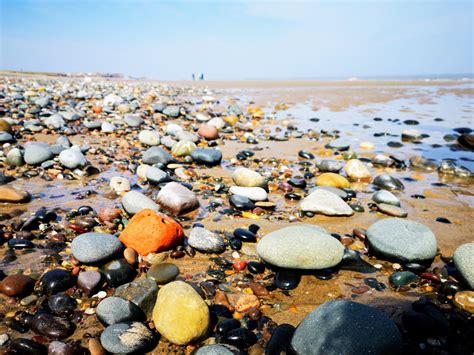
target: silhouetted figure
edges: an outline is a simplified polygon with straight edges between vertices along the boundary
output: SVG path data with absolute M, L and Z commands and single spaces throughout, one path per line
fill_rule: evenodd
M 203 81 L 201 80 L 204 80 L 204 75 L 205 74 L 201 73 L 199 79 L 199 80 Z
M 195 75 L 193 72 L 192 76 L 192 80 L 195 81 Z

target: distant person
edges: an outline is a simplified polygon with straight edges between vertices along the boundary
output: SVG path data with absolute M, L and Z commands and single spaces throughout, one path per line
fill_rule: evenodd
M 204 75 L 205 74 L 201 73 L 199 79 L 199 80 L 203 81 L 204 79 Z
M 195 75 L 193 72 L 192 76 L 192 80 L 195 81 Z

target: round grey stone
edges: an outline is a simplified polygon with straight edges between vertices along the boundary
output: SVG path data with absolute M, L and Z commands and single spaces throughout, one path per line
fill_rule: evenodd
M 222 237 L 204 228 L 200 227 L 196 227 L 192 229 L 188 238 L 188 244 L 199 251 L 211 253 L 222 253 L 225 249 L 225 243 Z
M 386 190 L 380 190 L 376 192 L 375 192 L 373 196 L 372 195 L 372 200 L 377 203 L 383 203 L 392 205 L 396 206 L 400 206 L 400 200 L 392 193 Z
M 159 209 L 157 204 L 153 200 L 148 197 L 137 191 L 128 191 L 122 198 L 121 202 L 126 212 L 132 215 L 137 213 L 144 208 L 148 208 L 156 211 Z
M 123 323 L 119 323 L 109 326 L 102 332 L 100 340 L 103 347 L 110 353 L 130 353 L 134 352 L 139 353 L 145 353 L 148 348 L 152 346 L 155 341 L 153 334 L 142 322 L 124 322 Z
M 151 166 L 146 169 L 146 177 L 148 181 L 154 184 L 159 184 L 163 182 L 169 181 L 170 179 L 169 174 L 164 171 L 156 167 L 152 166 Z
M 216 149 L 195 149 L 191 152 L 191 156 L 195 162 L 204 164 L 209 165 L 216 165 L 220 163 L 222 159 L 222 152 Z
M 132 302 L 128 300 L 118 297 L 109 297 L 102 300 L 99 304 L 96 309 L 96 314 L 100 322 L 106 325 L 110 325 L 127 321 L 137 321 L 144 320 L 145 316 L 142 310 L 136 305 Z
M 172 159 L 171 155 L 167 152 L 161 148 L 157 147 L 152 147 L 148 149 L 143 153 L 143 162 L 150 165 L 157 164 L 163 164 L 165 165 L 169 163 Z
M 27 164 L 34 165 L 38 165 L 42 163 L 47 160 L 51 159 L 54 156 L 50 148 L 47 144 L 38 142 L 31 142 L 26 145 L 24 155 L 24 159 Z
M 474 243 L 467 243 L 458 247 L 453 255 L 453 259 L 454 263 L 462 277 L 467 284 L 471 290 L 474 290 Z
M 62 151 L 59 155 L 59 160 L 62 165 L 70 169 L 74 169 L 78 167 L 84 166 L 87 162 L 86 158 L 85 157 L 78 146 L 74 146 L 70 148 Z
M 92 232 L 79 235 L 71 242 L 71 250 L 74 257 L 82 263 L 94 263 L 106 260 L 118 254 L 122 249 L 122 243 L 117 238 L 110 234 L 104 233 L 98 233 Z

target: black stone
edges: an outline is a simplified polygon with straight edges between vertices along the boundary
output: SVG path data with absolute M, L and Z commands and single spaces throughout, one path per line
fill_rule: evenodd
M 257 338 L 254 333 L 247 329 L 243 328 L 237 328 L 239 329 L 234 329 L 230 331 L 225 335 L 224 340 L 225 343 L 235 346 L 241 349 L 246 349 L 248 348 L 257 342 Z
M 301 157 L 305 159 L 309 159 L 310 160 L 315 158 L 315 156 L 311 153 L 307 151 L 301 150 L 301 152 L 300 150 L 298 154 L 299 156 L 300 157 Z
M 50 310 L 55 314 L 59 316 L 67 316 L 72 314 L 76 308 L 77 304 L 75 300 L 67 295 L 63 293 L 59 293 L 50 297 L 48 301 L 48 305 Z
M 296 178 L 292 178 L 288 180 L 288 182 L 291 186 L 303 189 L 306 188 L 307 185 L 305 180 L 303 179 Z
M 248 228 L 249 231 L 255 234 L 257 234 L 260 229 L 260 226 L 256 224 L 251 224 Z
M 451 221 L 448 219 L 444 217 L 437 217 L 436 220 L 438 222 L 447 224 L 451 224 Z
M 291 200 L 300 200 L 301 198 L 301 196 L 295 193 L 291 192 L 285 194 L 285 198 Z
M 216 327 L 216 333 L 222 335 L 224 335 L 230 331 L 234 329 L 240 328 L 241 325 L 239 321 L 235 319 L 226 319 L 219 322 Z
M 229 244 L 232 250 L 240 250 L 242 247 L 242 241 L 240 239 L 236 238 L 231 238 L 229 242 Z
M 7 246 L 11 249 L 19 249 L 34 248 L 34 243 L 28 240 L 15 238 L 8 240 Z
M 250 231 L 246 229 L 242 228 L 237 228 L 233 233 L 234 237 L 241 240 L 245 242 L 256 242 L 256 235 Z
M 15 354 L 30 355 L 46 355 L 48 352 L 47 348 L 43 345 L 29 339 L 23 338 L 16 338 L 11 341 L 10 346 L 11 350 L 15 351 Z
M 47 294 L 54 294 L 65 291 L 70 288 L 74 286 L 76 282 L 76 278 L 67 271 L 63 269 L 53 269 L 44 274 L 41 279 L 41 284 L 43 292 Z
M 255 208 L 255 206 L 253 202 L 248 198 L 244 196 L 238 195 L 231 195 L 229 199 L 230 205 L 239 210 L 250 210 Z
M 253 274 L 260 274 L 264 273 L 265 269 L 265 267 L 262 263 L 255 261 L 250 261 L 249 263 L 248 261 L 247 267 L 248 271 Z
M 275 277 L 275 281 L 274 279 L 275 286 L 283 290 L 290 290 L 294 289 L 299 285 L 301 278 L 301 274 L 298 272 L 294 270 L 288 269 L 282 269 L 278 271 L 277 270 Z
M 214 305 L 210 305 L 209 308 L 211 314 L 217 316 L 215 317 L 232 318 L 232 313 L 227 307 L 223 305 L 213 304 Z
M 273 330 L 270 340 L 267 343 L 265 349 L 265 355 L 282 354 L 287 354 L 291 353 L 290 345 L 293 335 L 295 331 L 295 327 L 289 324 L 282 324 L 278 326 Z
M 349 270 L 364 273 L 372 273 L 378 271 L 375 267 L 370 264 L 362 259 L 357 251 L 345 248 L 344 253 L 342 260 L 339 265 L 340 268 L 344 270 Z
M 35 333 L 54 339 L 63 339 L 68 337 L 73 334 L 76 326 L 72 323 L 59 317 L 54 316 L 51 314 L 46 313 L 42 313 L 34 316 L 32 323 L 32 329 Z
M 119 259 L 110 262 L 101 268 L 101 272 L 104 276 L 109 286 L 114 288 L 128 282 L 132 281 L 136 274 L 136 273 L 132 266 L 124 259 Z

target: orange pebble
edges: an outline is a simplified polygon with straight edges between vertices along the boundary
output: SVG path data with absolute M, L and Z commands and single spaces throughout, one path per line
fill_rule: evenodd
M 247 265 L 247 262 L 245 261 L 236 261 L 238 262 L 234 262 L 233 265 L 232 265 L 235 270 L 240 271 L 245 269 Z

